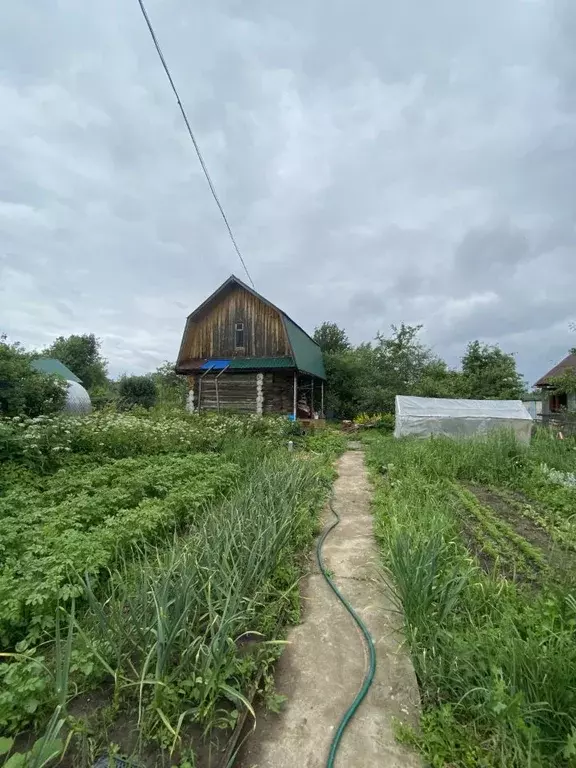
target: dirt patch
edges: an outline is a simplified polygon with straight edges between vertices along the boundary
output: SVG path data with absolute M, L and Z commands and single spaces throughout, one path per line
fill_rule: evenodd
M 200 726 L 193 724 L 182 728 L 180 745 L 171 756 L 169 750 L 153 742 L 141 743 L 137 721 L 138 715 L 136 702 L 132 709 L 125 708 L 113 713 L 113 685 L 105 685 L 98 689 L 75 697 L 68 706 L 68 715 L 75 720 L 75 733 L 63 758 L 58 764 L 62 768 L 92 768 L 98 757 L 112 753 L 129 760 L 130 764 L 142 768 L 166 768 L 180 763 L 186 756 L 186 749 L 193 750 L 197 764 L 203 768 L 219 768 L 231 734 L 231 730 L 217 730 L 205 737 Z M 15 747 L 22 751 L 29 749 L 42 734 L 28 732 L 20 737 Z M 66 739 L 68 731 L 61 734 Z

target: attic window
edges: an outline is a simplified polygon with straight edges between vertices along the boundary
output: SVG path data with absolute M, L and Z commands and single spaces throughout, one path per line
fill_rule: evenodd
M 235 345 L 236 349 L 245 347 L 244 331 L 244 323 L 238 322 L 235 325 Z

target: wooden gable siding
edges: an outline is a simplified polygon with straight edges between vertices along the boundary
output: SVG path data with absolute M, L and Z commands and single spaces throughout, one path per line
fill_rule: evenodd
M 259 357 L 280 357 L 292 354 L 280 314 L 261 300 L 239 286 L 235 286 L 214 304 L 206 309 L 202 315 L 191 322 L 187 331 L 182 358 L 187 359 L 216 358 L 224 358 L 240 356 Z M 245 344 L 244 349 L 236 349 L 235 344 L 235 323 L 243 323 Z

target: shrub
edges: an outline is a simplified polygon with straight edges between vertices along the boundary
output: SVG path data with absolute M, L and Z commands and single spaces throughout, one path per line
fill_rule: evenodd
M 376 428 L 381 430 L 384 432 L 391 432 L 394 430 L 395 422 L 395 415 L 392 413 L 386 413 L 372 414 L 368 414 L 364 413 L 360 414 L 354 419 L 354 423 L 365 428 Z
M 145 376 L 123 376 L 118 385 L 118 390 L 120 401 L 124 406 L 141 406 L 145 408 L 150 408 L 155 405 L 157 398 L 157 390 L 155 382 L 149 377 Z
M 31 356 L 18 344 L 9 344 L 4 336 L 0 336 L 0 415 L 5 416 L 24 415 L 34 417 L 39 415 L 59 412 L 63 408 L 66 398 L 67 385 L 62 379 L 33 369 L 30 365 Z

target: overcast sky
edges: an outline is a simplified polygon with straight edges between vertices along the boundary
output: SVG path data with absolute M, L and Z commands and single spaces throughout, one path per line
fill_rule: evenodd
M 576 4 L 571 0 L 292 0 L 210 0 L 148 0 L 148 9 L 213 178 L 258 290 L 311 332 L 324 319 L 344 325 L 353 341 L 367 340 L 394 322 L 424 323 L 424 340 L 455 364 L 469 339 L 480 338 L 517 354 L 519 367 L 531 383 L 576 344 L 568 323 L 576 317 Z M 23 0 L 0 9 L 0 329 L 29 346 L 43 346 L 62 334 L 93 332 L 102 338 L 111 373 L 147 371 L 176 356 L 186 315 L 232 272 L 244 276 L 210 193 L 135 0 Z

